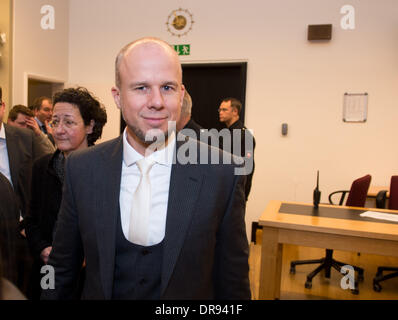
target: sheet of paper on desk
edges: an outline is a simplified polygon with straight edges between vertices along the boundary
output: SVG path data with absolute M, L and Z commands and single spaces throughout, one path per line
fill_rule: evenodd
M 362 217 L 366 217 L 378 219 L 382 220 L 386 220 L 391 221 L 398 222 L 398 215 L 394 214 L 378 212 L 371 211 L 367 211 L 359 215 Z

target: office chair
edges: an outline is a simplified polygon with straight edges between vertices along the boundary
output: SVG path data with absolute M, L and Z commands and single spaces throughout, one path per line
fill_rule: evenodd
M 398 277 L 398 267 L 392 267 L 380 266 L 377 270 L 376 276 L 373 280 L 373 290 L 379 293 L 382 289 L 380 282 L 393 278 Z M 394 210 L 398 210 L 398 176 L 392 176 L 390 184 L 390 196 L 389 198 L 388 209 Z M 387 191 L 380 191 L 375 199 L 377 199 L 376 204 L 378 208 L 385 208 L 386 196 Z M 382 275 L 386 271 L 393 272 L 388 274 Z
M 325 270 L 325 277 L 330 278 L 331 266 L 339 272 L 341 272 L 341 267 L 348 264 L 333 259 L 333 249 L 326 249 L 326 254 L 324 258 L 313 260 L 299 260 L 291 262 L 290 273 L 295 274 L 295 265 L 312 264 L 320 263 L 320 265 L 313 271 L 307 275 L 307 279 L 304 287 L 308 289 L 312 288 L 312 280 L 320 271 Z M 345 196 L 348 192 L 348 196 L 346 204 L 347 206 L 364 207 L 371 179 L 370 174 L 355 180 L 352 184 L 350 190 L 343 190 L 332 192 L 329 196 L 329 200 L 330 204 L 334 204 L 331 199 L 333 194 L 341 193 L 341 197 L 339 202 L 339 206 L 343 204 Z M 363 269 L 353 265 L 354 270 L 357 271 L 358 276 L 355 282 L 355 289 L 350 290 L 355 294 L 359 293 L 357 282 L 363 280 Z

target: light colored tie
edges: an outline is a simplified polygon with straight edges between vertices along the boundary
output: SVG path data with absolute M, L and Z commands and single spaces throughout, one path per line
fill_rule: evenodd
M 129 241 L 136 244 L 146 246 L 148 242 L 149 218 L 150 214 L 151 202 L 151 188 L 149 176 L 149 172 L 155 162 L 144 158 L 136 162 L 136 163 L 141 173 L 140 181 L 136 190 L 133 196 L 133 200 L 130 217 L 129 234 Z

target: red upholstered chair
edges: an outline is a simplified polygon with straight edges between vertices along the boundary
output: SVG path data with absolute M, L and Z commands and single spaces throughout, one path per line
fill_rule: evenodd
M 371 180 L 370 174 L 355 180 L 352 184 L 350 190 L 342 190 L 333 192 L 329 196 L 329 203 L 334 204 L 331 199 L 334 194 L 341 193 L 341 197 L 338 205 L 343 205 L 345 196 L 348 192 L 348 196 L 346 204 L 347 206 L 364 207 Z M 331 266 L 340 273 L 342 266 L 347 265 L 347 263 L 340 262 L 332 258 L 333 253 L 333 249 L 326 249 L 326 256 L 320 259 L 314 260 L 300 260 L 291 262 L 290 273 L 295 274 L 295 265 L 312 264 L 321 264 L 313 271 L 307 275 L 307 280 L 304 286 L 309 289 L 312 288 L 312 280 L 320 271 L 325 270 L 325 277 L 330 278 Z M 355 294 L 359 293 L 357 281 L 358 281 L 363 280 L 363 269 L 353 265 L 354 270 L 359 274 L 355 283 L 355 289 L 351 290 Z
M 336 194 L 341 193 L 341 197 L 338 205 L 343 205 L 344 199 L 346 194 L 348 193 L 348 197 L 347 199 L 346 206 L 363 207 L 365 206 L 368 191 L 370 184 L 371 178 L 370 174 L 365 176 L 357 179 L 352 183 L 350 190 L 343 190 L 332 192 L 329 196 L 329 200 L 330 204 L 334 204 L 332 198 Z
M 380 292 L 382 288 L 379 282 L 393 278 L 398 277 L 398 267 L 390 267 L 382 266 L 378 267 L 376 275 L 373 281 L 373 287 L 375 291 Z M 388 209 L 394 210 L 398 210 L 398 176 L 392 176 L 390 184 L 390 194 L 389 198 Z M 384 198 L 382 202 L 384 205 L 385 203 L 386 191 L 380 191 L 376 198 L 381 199 L 380 194 Z M 386 271 L 393 272 L 388 274 L 382 275 Z M 380 207 L 379 204 L 378 202 L 378 207 Z

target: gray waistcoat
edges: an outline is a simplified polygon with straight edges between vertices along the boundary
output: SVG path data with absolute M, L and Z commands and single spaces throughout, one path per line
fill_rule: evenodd
M 160 299 L 161 270 L 163 251 L 163 241 L 156 245 L 146 247 L 134 244 L 130 242 L 125 238 L 121 225 L 120 215 L 118 215 L 116 238 L 115 270 L 114 277 L 113 294 L 112 299 L 132 299 L 136 300 L 149 299 Z

